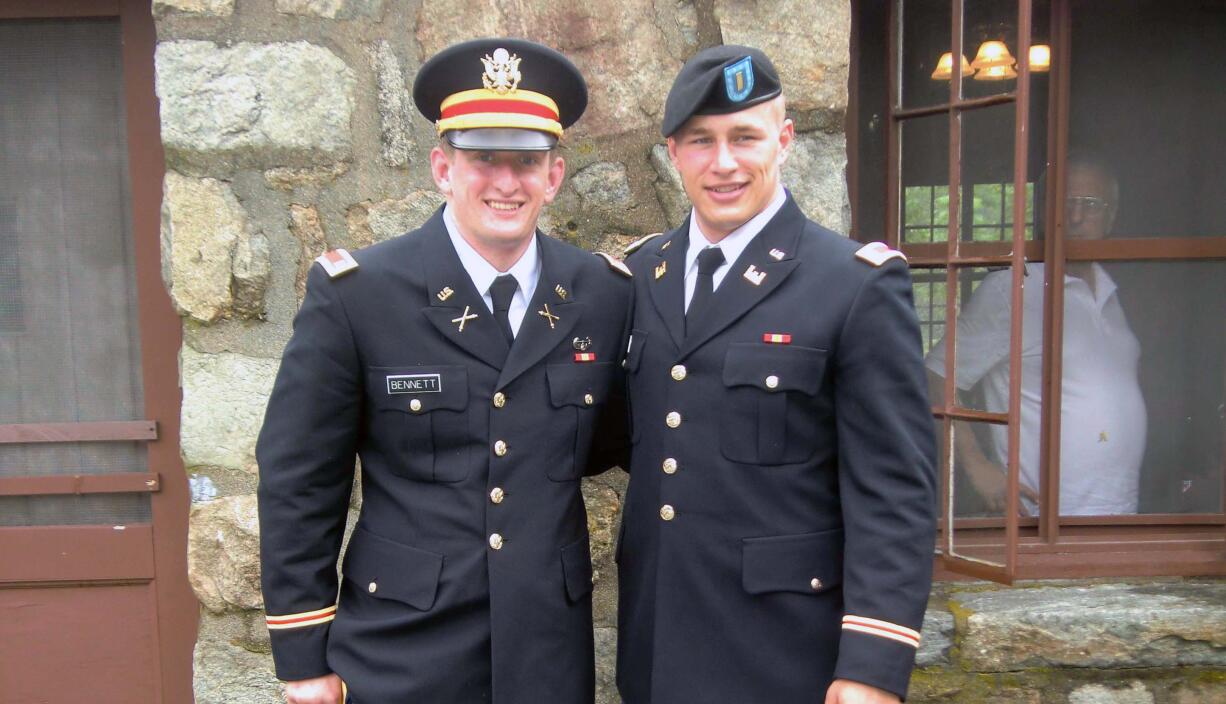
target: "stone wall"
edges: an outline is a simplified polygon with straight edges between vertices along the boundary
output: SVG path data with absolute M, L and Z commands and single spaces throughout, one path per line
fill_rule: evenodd
M 427 154 L 436 141 L 431 124 L 415 112 L 409 90 L 422 59 L 459 40 L 490 35 L 522 36 L 552 45 L 571 57 L 590 81 L 590 108 L 566 139 L 567 184 L 540 224 L 548 234 L 593 249 L 615 251 L 634 239 L 679 223 L 689 207 L 658 133 L 664 98 L 677 70 L 696 50 L 722 42 L 754 44 L 771 55 L 781 72 L 800 136 L 784 173 L 806 213 L 839 232 L 849 228 L 843 123 L 846 106 L 850 10 L 845 0 L 596 0 L 580 3 L 533 0 L 153 0 L 157 25 L 156 82 L 166 160 L 162 236 L 163 278 L 184 324 L 182 451 L 193 485 L 189 564 L 191 582 L 203 606 L 195 666 L 197 702 L 253 703 L 278 702 L 258 584 L 254 441 L 311 260 L 330 247 L 357 248 L 401 234 L 423 222 L 442 201 L 429 175 Z M 595 602 L 601 702 L 615 701 L 612 683 L 616 620 L 612 544 L 625 476 L 616 471 L 586 483 L 597 585 Z

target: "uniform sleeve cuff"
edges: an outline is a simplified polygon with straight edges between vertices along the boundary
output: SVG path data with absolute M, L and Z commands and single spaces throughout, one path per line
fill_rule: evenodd
M 858 682 L 891 692 L 905 700 L 919 640 L 919 634 L 913 629 L 888 622 L 851 616 L 844 617 L 838 657 L 834 677 Z

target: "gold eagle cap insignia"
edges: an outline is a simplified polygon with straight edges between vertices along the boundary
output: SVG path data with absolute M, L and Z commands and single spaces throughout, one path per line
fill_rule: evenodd
M 500 94 L 505 94 L 516 90 L 522 78 L 519 66 L 521 60 L 516 54 L 511 54 L 504 48 L 497 48 L 492 55 L 487 55 L 481 58 L 484 68 L 482 82 L 485 89 L 494 91 Z

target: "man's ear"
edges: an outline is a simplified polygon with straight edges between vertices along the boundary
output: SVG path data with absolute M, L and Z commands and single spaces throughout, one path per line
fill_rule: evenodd
M 675 168 L 678 168 L 677 146 L 675 138 L 672 136 L 667 137 L 667 149 L 670 160 Z
M 565 164 L 564 159 L 560 156 L 555 156 L 549 165 L 544 203 L 552 203 L 556 197 L 561 187 L 565 174 Z
M 431 174 L 440 192 L 449 197 L 451 193 L 451 175 L 452 163 L 451 159 L 441 147 L 435 146 L 431 151 L 429 156 L 430 160 Z
M 789 118 L 784 120 L 779 136 L 779 145 L 780 149 L 777 163 L 780 167 L 785 163 L 790 153 L 790 148 L 795 136 L 795 130 L 793 121 Z

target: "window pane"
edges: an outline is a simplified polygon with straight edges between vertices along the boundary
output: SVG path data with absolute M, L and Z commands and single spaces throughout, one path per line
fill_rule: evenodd
M 900 240 L 905 244 L 917 244 L 947 241 L 949 194 L 949 121 L 946 114 L 906 120 L 901 124 L 902 157 L 901 164 L 901 227 Z
M 951 51 L 951 0 L 901 0 L 903 21 L 901 46 L 899 54 L 902 83 L 900 89 L 901 101 L 904 108 L 945 103 L 949 101 L 949 75 L 933 77 L 941 56 Z
M 1222 139 L 1222 116 L 1226 114 L 1226 93 L 1216 75 L 1226 63 L 1226 19 L 1220 2 L 1178 3 L 1145 0 L 1123 3 L 1106 0 L 1088 0 L 1072 4 L 1069 141 L 1072 152 L 1103 163 L 1118 186 L 1118 194 L 1103 217 L 1115 237 L 1226 236 L 1226 139 Z
M 1061 420 L 1061 513 L 1065 515 L 1208 512 L 1221 512 L 1226 446 L 1222 443 L 1226 394 L 1226 262 L 1184 262 L 1069 263 L 1065 280 L 1064 330 Z

